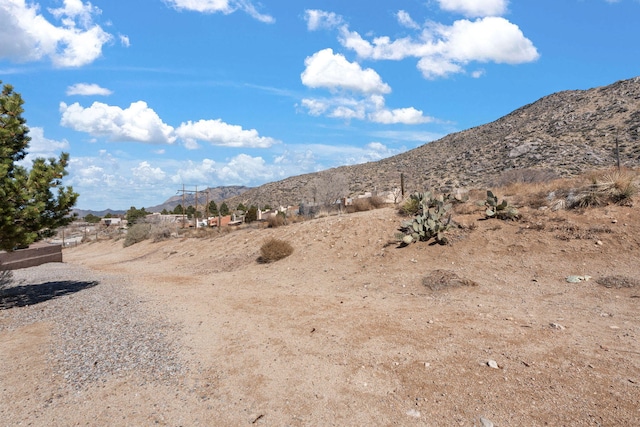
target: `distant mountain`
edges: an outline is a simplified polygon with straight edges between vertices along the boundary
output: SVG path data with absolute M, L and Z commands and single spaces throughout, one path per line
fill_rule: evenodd
M 218 186 L 220 187 L 202 189 L 198 191 L 197 198 L 197 205 L 204 206 L 207 202 L 214 201 L 219 204 L 224 200 L 238 196 L 249 190 L 251 187 L 239 186 Z M 196 195 L 193 188 L 188 188 L 184 195 L 184 200 L 182 194 L 174 196 L 168 199 L 160 205 L 144 208 L 149 212 L 160 212 L 164 209 L 171 211 L 178 205 L 184 204 L 184 207 L 196 205 Z
M 127 211 L 119 210 L 114 210 L 108 209 L 100 211 L 73 209 L 72 212 L 77 214 L 79 218 L 82 218 L 89 214 L 92 214 L 99 217 L 103 217 L 108 214 L 110 214 L 113 216 L 124 215 Z
M 587 90 L 575 90 L 559 92 L 522 107 L 491 123 L 452 134 L 401 154 L 375 162 L 336 168 L 312 174 L 296 176 L 250 189 L 227 200 L 230 207 L 242 201 L 246 205 L 294 205 L 303 200 L 312 200 L 317 192 L 325 187 L 346 181 L 345 193 L 358 194 L 368 191 L 389 190 L 400 187 L 400 175 L 404 174 L 406 191 L 433 189 L 449 191 L 459 187 L 475 188 L 489 186 L 503 173 L 512 169 L 531 168 L 550 170 L 560 176 L 574 175 L 591 169 L 616 165 L 616 139 L 619 145 L 620 160 L 623 165 L 633 167 L 640 165 L 640 76 L 606 86 Z

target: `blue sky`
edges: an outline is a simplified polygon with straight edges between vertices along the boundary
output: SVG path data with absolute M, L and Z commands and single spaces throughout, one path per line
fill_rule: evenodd
M 161 0 L 112 1 L 52 0 L 48 1 L 0 0 L 0 79 L 22 94 L 31 138 L 30 157 L 70 152 L 71 162 L 65 182 L 81 194 L 77 206 L 84 209 L 123 209 L 160 204 L 183 186 L 255 185 L 342 165 L 378 160 L 419 146 L 456 131 L 487 123 L 543 96 L 562 90 L 591 88 L 640 75 L 640 2 L 636 0 L 549 0 L 527 1 L 489 0 L 309 0 L 302 2 L 279 0 Z

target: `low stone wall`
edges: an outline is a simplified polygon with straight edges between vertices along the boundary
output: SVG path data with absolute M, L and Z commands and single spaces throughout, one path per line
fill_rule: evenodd
M 52 262 L 62 262 L 62 245 L 45 245 L 43 246 L 36 246 L 25 249 L 21 249 L 11 252 L 0 252 L 0 265 L 3 270 L 13 270 L 41 265 L 42 264 Z

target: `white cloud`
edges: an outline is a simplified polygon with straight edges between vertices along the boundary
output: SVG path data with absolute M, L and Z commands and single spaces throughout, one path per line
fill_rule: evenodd
M 401 10 L 397 12 L 396 16 L 398 20 L 398 21 L 401 25 L 411 29 L 420 29 L 420 25 L 415 22 L 411 17 L 409 13 L 403 10 Z
M 130 47 L 130 40 L 128 36 L 124 35 L 119 35 L 119 38 L 122 45 L 126 47 Z
M 217 146 L 238 147 L 267 148 L 278 142 L 278 141 L 272 138 L 260 136 L 255 129 L 245 130 L 240 126 L 227 124 L 218 119 L 216 120 L 200 120 L 196 122 L 189 121 L 180 125 L 176 130 L 176 135 L 185 141 L 187 145 L 194 144 L 198 141 L 205 141 Z
M 315 31 L 321 29 L 332 29 L 338 27 L 344 23 L 342 17 L 332 12 L 327 12 L 320 10 L 305 10 L 305 19 L 307 22 L 307 27 L 309 31 Z
M 368 120 L 372 122 L 386 124 L 408 124 L 410 125 L 428 123 L 434 121 L 433 117 L 425 116 L 423 112 L 412 107 L 388 110 L 385 106 L 385 98 L 381 95 L 373 95 L 361 99 L 346 97 L 337 97 L 321 99 L 303 99 L 301 103 L 302 107 L 307 109 L 308 114 L 316 116 L 323 115 L 348 121 L 353 119 L 364 120 Z
M 139 183 L 150 185 L 154 184 L 163 183 L 166 175 L 162 169 L 153 167 L 146 161 L 142 161 L 135 167 L 131 169 L 134 179 Z
M 466 16 L 471 17 L 498 16 L 503 15 L 506 11 L 508 3 L 508 0 L 437 0 L 441 9 L 452 12 L 460 13 Z
M 65 140 L 60 141 L 49 139 L 44 136 L 44 129 L 40 127 L 31 127 L 28 134 L 31 139 L 27 150 L 28 152 L 26 157 L 19 163 L 23 166 L 28 168 L 31 167 L 33 160 L 39 157 L 45 158 L 58 157 L 62 151 L 68 151 L 70 147 L 69 141 Z
M 96 84 L 78 83 L 68 87 L 66 93 L 69 96 L 76 95 L 89 96 L 98 95 L 107 96 L 113 93 L 110 89 L 103 88 Z
M 29 5 L 23 0 L 5 0 L 0 3 L 0 58 L 7 58 L 16 62 L 37 61 L 48 57 L 56 67 L 78 67 L 89 64 L 102 55 L 102 46 L 111 40 L 112 36 L 106 32 L 98 25 L 93 23 L 93 16 L 99 14 L 100 10 L 89 3 L 84 3 L 79 0 L 65 0 L 63 7 L 49 10 L 52 16 L 59 21 L 61 25 L 57 26 L 48 21 L 41 13 L 37 5 Z
M 254 18 L 265 23 L 272 23 L 276 21 L 272 16 L 259 13 L 254 5 L 249 0 L 167 0 L 167 2 L 177 10 L 185 10 L 206 13 L 217 13 L 230 14 L 238 10 L 242 10 Z
M 104 136 L 113 141 L 133 141 L 151 143 L 175 143 L 174 129 L 163 122 L 153 109 L 149 108 L 143 100 L 131 104 L 129 108 L 124 109 L 95 101 L 89 108 L 85 108 L 76 103 L 69 106 L 65 102 L 60 103 L 61 125 L 79 131 L 86 132 L 94 136 Z
M 423 116 L 423 112 L 412 107 L 404 108 L 389 110 L 385 109 L 373 112 L 369 114 L 370 120 L 377 123 L 388 124 L 396 124 L 400 123 L 405 124 L 419 124 L 431 122 L 434 120 L 430 117 Z
M 456 21 L 450 26 L 434 23 L 425 28 L 418 39 L 408 37 L 392 40 L 388 37 L 377 37 L 370 42 L 364 39 L 356 32 L 351 31 L 345 26 L 341 28 L 339 40 L 344 47 L 354 50 L 360 58 L 379 60 L 401 60 L 408 57 L 419 58 L 418 67 L 426 78 L 446 77 L 451 74 L 463 72 L 465 65 L 473 61 L 515 64 L 537 61 L 539 55 L 533 43 L 523 35 L 518 26 L 501 17 L 486 17 L 475 21 L 463 20 Z
M 320 51 L 305 59 L 305 64 L 306 68 L 301 75 L 302 83 L 306 86 L 313 88 L 326 88 L 332 90 L 348 90 L 367 94 L 376 93 L 390 93 L 391 89 L 372 68 L 362 69 L 359 64 L 350 62 L 341 54 L 334 54 L 332 49 L 328 48 Z

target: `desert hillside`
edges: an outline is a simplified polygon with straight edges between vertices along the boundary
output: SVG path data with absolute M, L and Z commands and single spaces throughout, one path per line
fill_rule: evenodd
M 72 292 L 31 305 L 0 309 L 1 396 L 0 416 L 5 424 L 31 423 L 45 425 L 112 425 L 117 419 L 128 425 L 464 425 L 640 425 L 640 216 L 636 206 L 610 205 L 579 210 L 533 209 L 522 202 L 523 186 L 500 191 L 513 203 L 520 203 L 521 221 L 483 220 L 483 208 L 470 201 L 457 207 L 449 246 L 419 243 L 400 248 L 395 237 L 401 220 L 394 207 L 320 218 L 273 228 L 254 225 L 227 233 L 210 233 L 155 242 L 149 240 L 124 248 L 122 239 L 83 244 L 63 252 L 67 269 L 87 276 Z M 261 245 L 272 237 L 292 244 L 292 255 L 270 264 L 258 263 Z
M 480 188 L 495 183 L 506 170 L 528 168 L 545 169 L 559 176 L 573 176 L 593 169 L 610 167 L 616 164 L 616 139 L 618 143 L 622 165 L 637 167 L 640 161 L 640 76 L 606 86 L 587 90 L 571 90 L 552 94 L 519 109 L 493 122 L 447 136 L 396 156 L 370 163 L 341 167 L 317 173 L 292 177 L 248 190 L 241 195 L 228 199 L 231 207 L 241 202 L 259 205 L 269 204 L 273 206 L 298 204 L 302 200 L 312 200 L 314 187 L 332 185 L 333 176 L 342 176 L 347 183 L 345 193 L 360 194 L 369 191 L 386 191 L 400 186 L 400 175 L 404 174 L 407 192 L 422 191 L 426 189 L 447 190 L 458 188 Z

